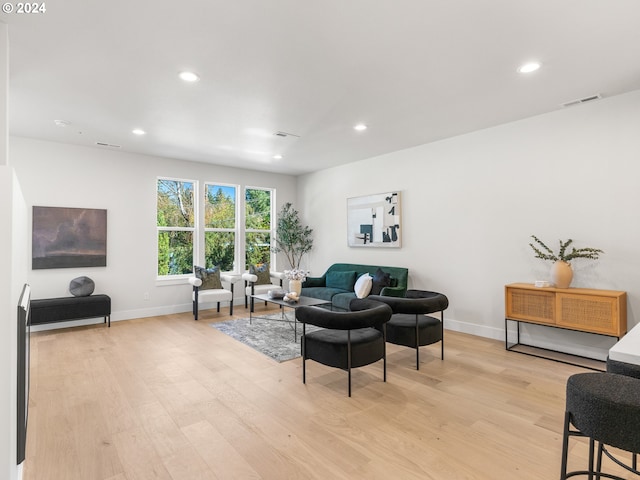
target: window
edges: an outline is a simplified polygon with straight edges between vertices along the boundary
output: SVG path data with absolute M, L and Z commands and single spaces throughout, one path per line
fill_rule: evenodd
M 236 187 L 232 186 L 213 184 L 205 184 L 205 217 L 204 221 L 205 233 L 205 264 L 207 268 L 219 266 L 222 271 L 235 271 L 236 233 L 237 226 L 236 217 Z
M 245 270 L 250 265 L 262 263 L 269 263 L 271 258 L 270 242 L 272 229 L 271 221 L 272 217 L 272 190 L 255 188 L 245 188 Z
M 240 186 L 217 183 L 203 183 L 204 188 L 201 195 L 198 181 L 164 178 L 158 178 L 157 183 L 157 219 L 158 257 L 157 275 L 164 278 L 192 274 L 194 264 L 203 265 L 207 268 L 218 266 L 224 272 L 240 272 L 246 270 L 249 264 L 270 263 L 271 254 L 272 220 L 274 216 L 272 210 L 274 189 L 247 187 L 242 198 Z
M 157 220 L 158 242 L 158 276 L 177 275 L 187 274 L 193 272 L 194 254 L 195 213 L 195 181 L 164 179 L 157 179 Z

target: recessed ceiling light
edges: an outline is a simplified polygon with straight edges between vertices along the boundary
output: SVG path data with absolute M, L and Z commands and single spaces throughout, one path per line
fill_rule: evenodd
M 518 72 L 521 73 L 531 73 L 537 70 L 542 66 L 539 62 L 530 62 L 522 65 L 518 68 Z
M 140 129 L 135 129 L 131 131 L 133 132 L 132 133 L 136 135 L 143 135 L 147 133 L 144 130 Z
M 363 124 L 359 124 L 354 126 L 354 129 L 358 131 L 363 131 L 367 129 L 367 125 Z
M 179 77 L 183 80 L 187 82 L 195 82 L 199 80 L 201 78 L 196 74 L 192 72 L 184 71 L 179 73 Z
M 58 120 L 54 120 L 55 125 L 59 127 L 65 127 L 69 125 L 71 123 L 65 120 L 61 120 L 57 119 Z
M 273 156 L 273 159 L 279 160 L 283 158 L 283 156 L 279 154 L 277 154 Z

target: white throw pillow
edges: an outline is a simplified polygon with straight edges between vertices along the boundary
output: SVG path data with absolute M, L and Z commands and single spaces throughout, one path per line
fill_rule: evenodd
M 358 278 L 354 286 L 354 290 L 356 294 L 357 298 L 364 298 L 368 296 L 372 288 L 372 278 L 369 273 L 365 273 Z

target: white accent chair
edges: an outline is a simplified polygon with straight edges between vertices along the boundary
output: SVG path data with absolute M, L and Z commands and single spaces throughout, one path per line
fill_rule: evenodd
M 193 311 L 194 319 L 198 321 L 199 304 L 217 302 L 217 312 L 220 312 L 220 303 L 224 301 L 229 301 L 230 310 L 228 314 L 233 315 L 234 284 L 241 279 L 238 275 L 221 274 L 220 277 L 221 282 L 229 283 L 230 287 L 229 289 L 224 288 L 220 289 L 205 289 L 203 290 L 199 288 L 202 284 L 202 280 L 194 276 L 188 279 L 189 283 L 193 286 L 192 300 L 193 304 Z
M 270 284 L 257 284 L 255 283 L 258 279 L 257 275 L 249 273 L 242 274 L 242 278 L 245 282 L 245 308 L 247 308 L 250 298 L 250 311 L 254 313 L 254 299 L 252 295 L 266 294 L 269 290 L 282 289 L 283 281 L 285 278 L 284 272 L 269 271 L 271 282 Z

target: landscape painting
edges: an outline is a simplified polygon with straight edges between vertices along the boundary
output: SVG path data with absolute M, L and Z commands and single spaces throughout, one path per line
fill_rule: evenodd
M 32 269 L 44 269 L 106 266 L 107 216 L 107 211 L 103 209 L 93 209 L 33 206 L 32 252 Z
M 390 247 L 399 248 L 401 244 L 401 215 L 400 192 L 392 192 L 356 197 L 347 199 L 347 215 L 348 245 L 354 247 Z

